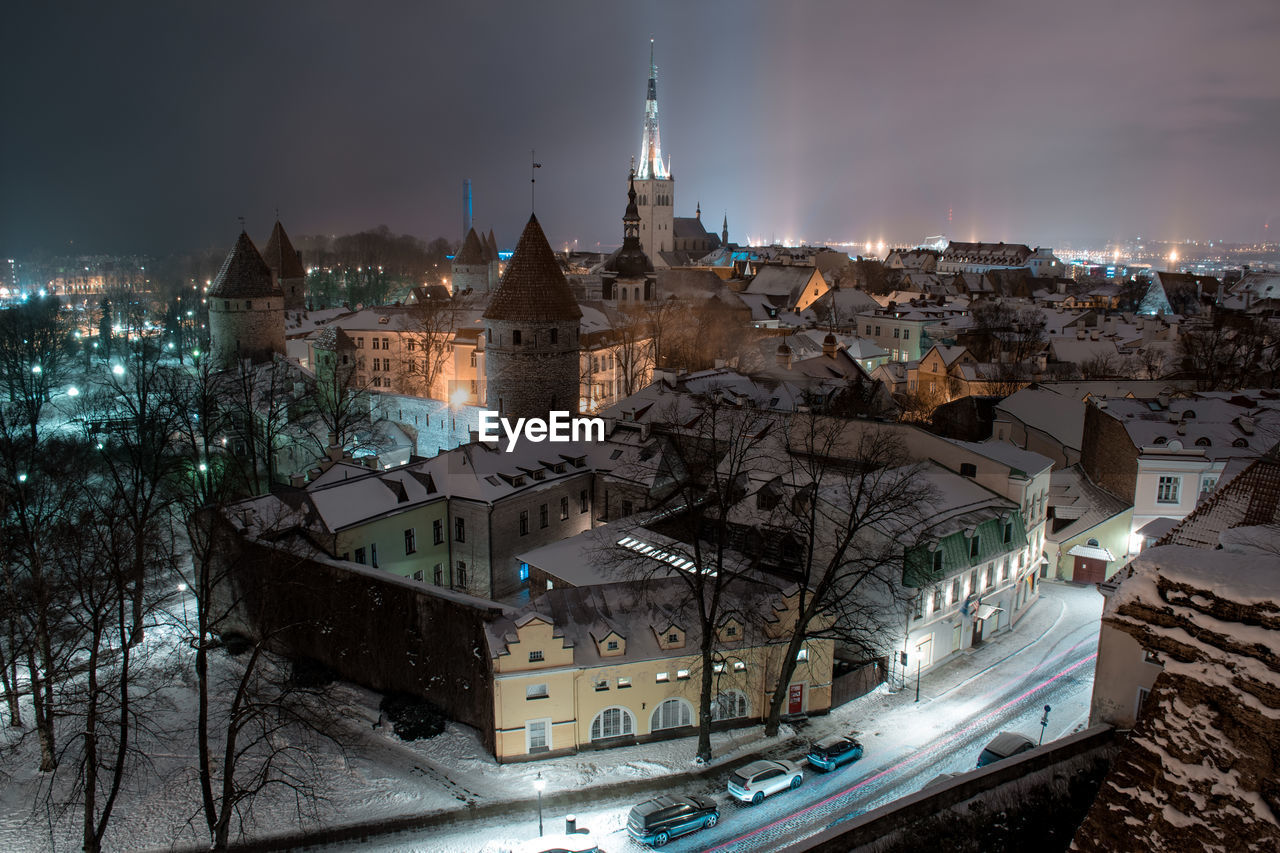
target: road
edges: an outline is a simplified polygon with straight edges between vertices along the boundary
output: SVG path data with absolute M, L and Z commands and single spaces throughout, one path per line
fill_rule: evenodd
M 836 731 L 855 730 L 866 747 L 863 760 L 825 775 L 806 766 L 804 784 L 797 790 L 778 793 L 758 806 L 740 805 L 725 793 L 723 774 L 713 774 L 701 782 L 673 788 L 672 793 L 710 795 L 722 805 L 719 825 L 672 841 L 664 849 L 675 853 L 773 851 L 915 791 L 941 773 L 973 770 L 980 750 L 999 731 L 1017 731 L 1037 740 L 1044 704 L 1052 706 L 1043 738 L 1046 743 L 1086 727 L 1094 674 L 1101 598 L 1094 589 L 1046 584 L 1039 606 L 1060 615 L 1039 639 L 1016 633 L 989 642 L 1003 654 L 985 651 L 985 666 L 960 660 L 923 677 L 918 704 L 913 680 L 902 691 L 869 695 L 824 718 L 813 719 L 799 734 L 807 740 Z M 537 827 L 519 814 L 512 823 L 477 822 L 440 827 L 412 838 L 388 839 L 372 848 L 386 852 L 500 850 L 495 841 L 527 836 Z M 613 853 L 646 849 L 626 836 L 625 821 L 633 799 L 593 803 L 577 813 L 579 826 L 589 827 L 603 850 Z M 547 831 L 561 831 L 563 814 L 546 814 Z M 776 755 L 803 763 L 801 747 Z

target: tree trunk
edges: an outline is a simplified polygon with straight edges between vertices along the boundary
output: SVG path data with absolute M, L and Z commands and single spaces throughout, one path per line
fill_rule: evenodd
M 770 704 L 764 732 L 766 737 L 776 736 L 780 726 L 781 709 L 784 701 L 788 700 L 790 681 L 795 671 L 797 663 L 797 656 L 805 638 L 804 632 L 793 632 L 791 639 L 787 647 Z
M 714 626 L 704 623 L 702 632 L 701 653 L 702 664 L 701 689 L 699 704 L 699 727 L 697 751 L 696 756 L 702 762 L 708 762 L 712 756 L 710 739 L 712 716 L 711 712 L 713 669 L 714 665 L 713 650 Z

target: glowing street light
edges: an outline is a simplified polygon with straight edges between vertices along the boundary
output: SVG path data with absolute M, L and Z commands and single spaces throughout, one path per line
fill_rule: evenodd
M 79 390 L 76 386 L 72 386 L 67 389 L 67 395 L 70 397 L 75 397 L 79 395 Z
M 186 598 L 186 592 L 188 588 L 187 584 L 184 582 L 177 583 L 177 590 L 181 598 L 183 610 L 183 621 L 184 629 L 186 628 L 188 619 L 187 615 Z
M 125 371 L 124 366 L 117 364 L 112 367 L 112 372 L 115 376 L 119 377 L 124 375 Z
M 538 801 L 539 823 L 539 837 L 543 836 L 542 794 L 547 782 L 543 780 L 539 771 L 533 783 L 535 789 L 537 793 Z
M 40 375 L 42 372 L 42 368 L 40 364 L 36 364 L 31 367 L 31 372 L 36 375 Z

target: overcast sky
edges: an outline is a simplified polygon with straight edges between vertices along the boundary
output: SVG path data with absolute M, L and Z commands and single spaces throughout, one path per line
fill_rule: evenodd
M 728 211 L 731 240 L 918 240 L 930 235 L 1043 243 L 1130 237 L 1259 240 L 1280 205 L 1280 1 L 1124 0 L 913 2 L 542 2 L 179 3 L 9 4 L 0 54 L 0 249 L 20 255 L 35 248 L 155 252 L 231 245 L 243 215 L 255 240 L 265 241 L 276 209 L 292 234 L 345 233 L 385 223 L 397 232 L 460 239 L 462 180 L 472 178 L 476 225 L 494 228 L 502 248 L 511 248 L 529 212 L 529 149 L 537 149 L 537 213 L 553 244 L 619 244 L 628 165 L 639 149 L 650 37 L 656 38 L 662 142 L 676 180 L 676 214 L 691 216 L 698 201 L 714 231 Z

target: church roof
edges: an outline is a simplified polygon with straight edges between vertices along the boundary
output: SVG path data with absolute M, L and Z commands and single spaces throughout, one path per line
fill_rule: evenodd
M 454 264 L 471 265 L 480 265 L 488 262 L 486 246 L 482 245 L 481 239 L 473 227 L 468 230 L 461 249 L 454 258 Z
M 491 261 L 499 260 L 499 252 L 493 229 L 490 228 L 486 241 L 487 259 Z
M 242 230 L 236 244 L 228 255 L 207 294 L 210 298 L 236 298 L 282 296 L 283 292 L 272 279 L 271 271 L 246 233 Z
M 280 221 L 277 220 L 262 254 L 263 260 L 275 274 L 278 280 L 288 280 L 305 278 L 306 274 L 298 253 L 292 244 Z
M 504 273 L 500 284 L 490 301 L 483 315 L 485 319 L 530 322 L 550 322 L 579 319 L 582 314 L 536 216 L 531 215 Z

